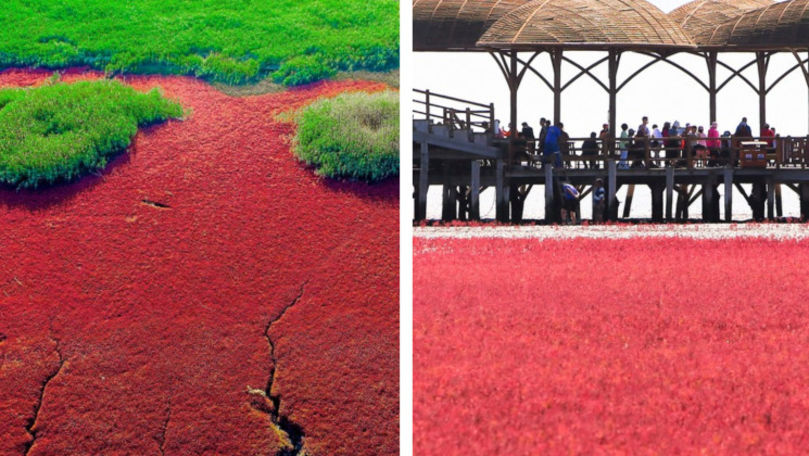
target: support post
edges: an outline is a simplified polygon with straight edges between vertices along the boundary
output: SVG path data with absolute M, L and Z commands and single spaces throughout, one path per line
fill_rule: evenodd
M 607 160 L 608 172 L 608 206 L 607 204 L 608 212 L 608 219 L 613 220 L 617 219 L 617 213 L 618 209 L 616 193 L 617 195 L 617 162 L 613 159 Z
M 671 165 L 670 167 L 666 168 L 666 220 L 670 222 L 673 220 L 673 201 L 674 179 L 674 169 Z
M 753 183 L 752 191 L 750 197 L 750 203 L 753 213 L 754 220 L 758 222 L 763 221 L 765 217 L 765 210 L 764 212 L 765 203 L 766 183 L 760 180 Z
M 652 222 L 659 223 L 663 221 L 663 195 L 665 187 L 658 182 L 654 184 L 650 185 L 650 187 L 652 194 Z
M 554 101 L 554 122 L 557 123 L 561 122 L 561 101 L 562 87 L 561 80 L 562 76 L 561 72 L 561 68 L 563 60 L 563 50 L 554 50 L 550 53 L 554 76 L 554 85 L 553 89 Z
M 608 56 L 608 68 L 609 88 L 608 92 L 609 98 L 609 123 L 610 133 L 609 137 L 610 143 L 608 149 L 611 158 L 615 157 L 615 140 L 617 129 L 617 76 L 620 58 L 620 51 L 610 50 Z
M 553 167 L 547 164 L 544 169 L 545 175 L 545 219 L 548 224 L 554 223 L 561 216 L 556 211 L 554 201 L 554 182 Z
M 496 163 L 495 196 L 496 200 L 496 221 L 505 223 L 509 221 L 509 201 L 505 183 L 505 167 L 504 160 L 498 159 Z
M 428 178 L 429 168 L 429 148 L 427 142 L 420 143 L 420 159 L 418 180 L 417 197 L 415 212 L 415 217 L 416 221 L 421 221 L 426 219 L 427 203 L 427 195 L 429 188 L 429 182 Z
M 799 183 L 800 196 L 801 220 L 805 221 L 809 220 L 809 183 Z
M 517 129 L 517 99 L 519 83 L 519 80 L 517 72 L 517 52 L 513 50 L 510 54 L 509 80 L 508 82 L 510 94 L 510 120 L 509 131 L 511 132 L 510 141 L 513 144 L 517 142 L 517 135 L 515 134 Z M 511 159 L 512 151 L 509 154 L 509 159 Z
M 472 160 L 471 165 L 470 192 L 470 220 L 480 220 L 480 194 L 481 172 L 481 164 L 479 160 Z
M 715 187 L 711 178 L 707 178 L 703 183 L 702 204 L 703 221 L 712 223 L 717 221 L 714 216 L 714 209 Z
M 733 177 L 734 173 L 732 167 L 729 166 L 724 169 L 723 173 L 724 185 L 724 206 L 725 218 L 724 216 L 726 222 L 732 222 L 732 205 L 733 183 Z
M 708 85 L 709 99 L 709 121 L 713 122 L 717 120 L 717 75 L 718 53 L 715 51 L 708 51 L 706 54 L 706 62 L 708 67 L 709 81 Z
M 758 97 L 759 95 L 759 106 L 760 132 L 764 130 L 764 126 L 766 123 L 766 104 L 767 90 L 766 79 L 769 63 L 769 53 L 760 51 L 756 53 L 756 58 L 759 80 Z
M 630 215 L 631 208 L 634 196 L 635 186 L 634 184 L 630 184 L 628 188 L 627 193 L 626 199 L 623 212 L 623 218 L 628 219 Z
M 767 183 L 767 216 L 769 220 L 775 220 L 774 207 L 774 181 L 772 178 L 768 178 Z
M 783 217 L 783 209 L 782 192 L 782 188 L 780 183 L 775 183 L 775 197 L 776 217 Z
M 443 166 L 442 206 L 442 221 L 452 221 L 457 219 L 458 212 L 457 195 L 456 187 L 450 183 L 451 163 L 448 161 L 444 161 Z

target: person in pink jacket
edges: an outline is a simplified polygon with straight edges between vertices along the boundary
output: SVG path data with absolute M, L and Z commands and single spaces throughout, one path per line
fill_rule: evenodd
M 712 164 L 716 163 L 715 161 L 719 156 L 719 152 L 721 148 L 720 134 L 718 130 L 718 122 L 712 122 L 711 126 L 708 132 L 707 146 L 712 160 Z

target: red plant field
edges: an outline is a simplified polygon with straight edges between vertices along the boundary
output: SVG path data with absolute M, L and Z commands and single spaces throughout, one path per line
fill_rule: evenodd
M 275 455 L 286 440 L 270 421 L 283 421 L 283 429 L 301 428 L 307 455 L 398 455 L 398 184 L 392 181 L 376 186 L 324 181 L 295 161 L 288 144 L 295 126 L 274 121 L 275 113 L 298 107 L 317 98 L 354 90 L 379 91 L 383 85 L 367 82 L 326 82 L 286 92 L 246 98 L 231 98 L 200 81 L 183 77 L 126 77 L 124 81 L 143 90 L 158 86 L 193 112 L 187 120 L 171 122 L 139 132 L 130 151 L 111 164 L 106 173 L 38 192 L 0 191 L 0 455 L 171 455 Z M 0 87 L 39 84 L 50 75 L 44 71 L 10 70 L 0 73 Z M 102 75 L 73 70 L 62 79 L 96 78 Z M 259 393 L 268 391 L 279 404 L 278 409 Z
M 414 404 L 415 453 L 421 455 L 566 454 L 801 454 L 809 447 L 809 344 L 809 243 L 746 239 L 711 241 L 642 238 L 629 240 L 590 240 L 538 241 L 530 239 L 416 240 L 414 266 Z

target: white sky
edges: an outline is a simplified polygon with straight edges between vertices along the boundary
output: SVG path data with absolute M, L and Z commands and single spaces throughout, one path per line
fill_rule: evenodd
M 643 115 L 649 115 L 651 123 L 679 120 L 682 125 L 687 122 L 709 126 L 708 93 L 684 73 L 661 61 L 645 71 L 625 87 L 618 95 L 617 115 L 619 124 L 625 122 L 636 129 Z M 495 113 L 505 126 L 508 122 L 508 90 L 500 70 L 487 53 L 414 53 L 413 87 L 486 103 L 495 102 Z M 591 131 L 597 131 L 608 117 L 608 99 L 605 91 L 588 77 L 584 75 L 562 94 L 562 120 L 572 137 L 588 136 Z M 809 92 L 802 74 L 797 69 L 769 93 L 768 101 L 768 121 L 782 135 L 804 136 L 809 132 Z M 718 119 L 720 131 L 733 130 L 743 115 L 748 117 L 754 133 L 758 133 L 758 96 L 741 79 L 737 78 L 721 91 L 718 98 Z M 551 92 L 536 76 L 528 73 L 519 90 L 518 107 L 519 122 L 527 121 L 537 130 L 539 117 L 553 117 L 553 100 Z M 703 59 L 689 55 L 677 55 L 672 59 L 695 73 L 703 80 L 707 80 L 707 69 Z M 768 80 L 770 84 L 796 62 L 791 54 L 773 56 Z M 651 59 L 644 56 L 625 54 L 621 61 L 619 82 Z M 571 52 L 565 54 L 584 66 L 605 56 L 603 52 Z M 737 69 L 755 57 L 751 54 L 722 54 L 719 58 Z M 543 53 L 533 64 L 550 80 L 552 73 L 548 56 Z M 653 3 L 667 13 L 685 2 L 674 0 L 657 0 Z M 563 83 L 578 72 L 573 66 L 563 64 Z M 743 73 L 755 84 L 757 80 L 757 72 L 754 64 Z M 606 82 L 606 63 L 594 72 Z M 718 74 L 720 84 L 730 72 L 721 68 Z

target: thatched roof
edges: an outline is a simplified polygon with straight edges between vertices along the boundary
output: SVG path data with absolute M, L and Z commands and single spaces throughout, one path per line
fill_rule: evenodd
M 470 50 L 476 50 L 475 44 L 489 26 L 506 13 L 528 2 L 530 0 L 413 0 L 413 29 L 414 51 Z
M 792 0 L 773 4 L 763 8 L 745 13 L 738 17 L 722 24 L 698 35 L 695 39 L 703 46 L 721 48 L 725 50 L 772 50 L 799 49 L 804 50 L 809 48 L 809 0 Z
M 746 12 L 769 6 L 774 2 L 770 0 L 695 0 L 677 8 L 668 14 L 669 18 L 684 29 L 695 41 L 698 36 L 706 32 L 712 32 L 720 25 L 738 17 Z
M 694 44 L 688 35 L 663 12 L 646 0 L 535 0 L 505 14 L 490 27 L 477 43 L 480 47 L 523 50 L 543 48 L 644 50 L 667 48 L 693 48 Z

